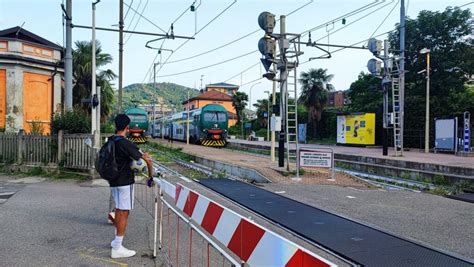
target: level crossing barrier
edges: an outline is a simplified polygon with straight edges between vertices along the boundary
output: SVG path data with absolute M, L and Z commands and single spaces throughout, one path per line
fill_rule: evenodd
M 153 221 L 153 253 L 154 257 L 160 251 L 168 263 L 173 266 L 324 266 L 337 266 L 333 262 L 302 247 L 242 216 L 214 201 L 186 187 L 179 183 L 173 184 L 163 179 L 154 178 L 155 184 L 152 188 L 147 187 L 145 180 L 137 182 L 135 197 L 147 212 Z

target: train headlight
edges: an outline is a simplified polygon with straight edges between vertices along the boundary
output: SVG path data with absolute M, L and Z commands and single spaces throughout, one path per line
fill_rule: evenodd
M 214 128 L 218 128 L 218 124 L 214 124 Z

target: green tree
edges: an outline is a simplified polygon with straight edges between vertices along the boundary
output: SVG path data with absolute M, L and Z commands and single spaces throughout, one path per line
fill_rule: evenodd
M 383 96 L 381 89 L 381 80 L 377 78 L 372 75 L 361 72 L 358 77 L 358 79 L 351 84 L 349 89 L 347 95 L 350 100 L 349 106 L 351 111 L 356 112 L 376 112 L 382 104 L 383 100 L 382 98 Z
M 299 99 L 300 103 L 304 104 L 308 110 L 308 125 L 311 130 L 313 137 L 315 137 L 317 133 L 317 129 L 316 125 L 321 119 L 322 112 L 327 101 L 329 91 L 334 90 L 334 86 L 329 83 L 332 79 L 334 75 L 328 74 L 326 69 L 316 68 L 318 69 L 311 69 L 307 72 L 301 72 L 299 81 L 301 85 L 301 94 Z
M 232 104 L 236 111 L 237 119 L 237 123 L 240 123 L 243 118 L 243 112 L 247 105 L 248 97 L 248 95 L 243 92 L 237 92 L 233 95 L 232 96 Z
M 406 129 L 422 129 L 424 124 L 423 113 L 419 114 L 424 108 L 426 102 L 425 93 L 426 80 L 423 76 L 416 73 L 426 68 L 426 55 L 420 55 L 419 51 L 424 48 L 429 48 L 431 52 L 430 113 L 431 118 L 444 116 L 461 115 L 463 111 L 468 110 L 474 112 L 473 95 L 467 88 L 465 84 L 474 73 L 474 40 L 472 36 L 472 26 L 470 22 L 472 15 L 468 8 L 463 10 L 459 8 L 448 7 L 443 12 L 421 11 L 415 19 L 406 19 L 406 64 L 405 121 Z M 391 46 L 394 50 L 399 50 L 399 35 L 398 30 L 389 36 Z
M 259 128 L 267 127 L 268 122 L 269 110 L 268 111 L 269 104 L 269 100 L 267 99 L 260 99 L 256 101 L 258 102 L 252 105 L 255 107 L 256 107 L 256 114 L 259 126 Z M 264 118 L 264 112 L 267 112 L 267 118 Z
M 73 51 L 73 74 L 75 82 L 73 89 L 73 101 L 74 105 L 79 107 L 88 113 L 90 113 L 90 107 L 82 104 L 82 100 L 90 97 L 92 84 L 92 41 L 78 41 L 74 43 L 76 47 Z M 111 69 L 101 70 L 101 68 L 112 62 L 112 55 L 103 52 L 99 41 L 96 41 L 96 65 L 98 73 L 96 77 L 97 86 L 101 86 L 101 116 L 103 120 L 111 114 L 114 100 L 114 93 L 112 88 L 111 81 L 116 78 L 116 76 Z

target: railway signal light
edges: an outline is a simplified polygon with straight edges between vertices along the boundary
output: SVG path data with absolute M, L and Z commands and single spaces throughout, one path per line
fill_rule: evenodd
M 258 23 L 261 29 L 265 31 L 266 34 L 272 34 L 275 26 L 275 15 L 269 12 L 263 12 L 259 15 L 258 19 Z
M 369 51 L 373 53 L 374 56 L 378 56 L 382 50 L 382 41 L 378 40 L 374 38 L 370 38 L 368 42 L 368 47 Z
M 370 59 L 367 64 L 367 67 L 370 73 L 375 76 L 379 76 L 381 73 L 381 62 L 375 59 Z
M 275 25 L 275 15 L 268 12 L 262 12 L 258 18 L 258 23 L 261 29 L 265 31 L 265 35 L 259 40 L 258 45 L 259 50 L 263 57 L 260 59 L 264 67 L 266 72 L 263 76 L 264 77 L 270 80 L 274 79 L 276 75 L 273 71 L 269 70 L 274 62 L 274 56 L 276 52 L 276 43 L 274 39 L 273 39 L 271 35 L 273 32 Z

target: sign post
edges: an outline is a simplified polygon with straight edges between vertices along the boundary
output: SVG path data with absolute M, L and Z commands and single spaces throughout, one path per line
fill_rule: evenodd
M 331 169 L 331 179 L 335 180 L 334 152 L 332 148 L 325 148 L 311 149 L 305 148 L 299 150 L 298 157 L 298 164 L 297 169 L 301 168 L 305 168 L 309 169 L 314 168 L 326 168 Z
M 464 149 L 464 152 L 470 152 L 470 114 L 467 110 L 465 113 L 464 111 L 464 135 L 463 133 L 464 139 L 463 145 Z

